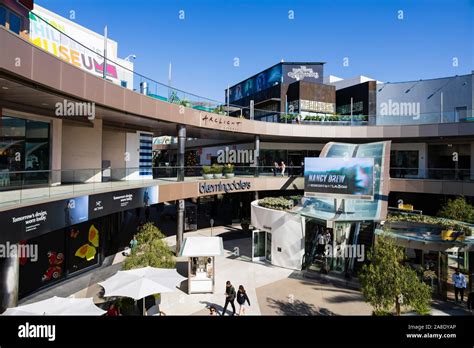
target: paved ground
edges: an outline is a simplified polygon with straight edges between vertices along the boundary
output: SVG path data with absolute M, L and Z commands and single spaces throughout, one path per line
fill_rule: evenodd
M 170 315 L 208 315 L 208 305 L 214 305 L 221 313 L 225 300 L 224 294 L 226 281 L 230 280 L 236 288 L 242 284 L 247 290 L 251 305 L 247 310 L 247 315 L 371 315 L 372 308 L 364 302 L 355 282 L 347 282 L 331 276 L 319 276 L 315 279 L 302 278 L 302 272 L 275 267 L 268 264 L 251 262 L 251 238 L 236 226 L 213 228 L 213 235 L 223 236 L 225 255 L 216 258 L 216 285 L 214 294 L 187 294 L 187 281 L 183 282 L 180 289 L 172 293 L 162 293 L 161 310 Z M 102 267 L 64 282 L 57 286 L 40 292 L 22 300 L 21 304 L 34 302 L 54 296 L 73 296 L 77 298 L 93 297 L 96 304 L 101 304 L 106 300 L 100 296 L 102 289 L 97 283 L 107 279 L 121 269 L 123 257 L 120 253 L 106 259 Z M 463 307 L 449 302 L 441 302 L 435 301 L 433 305 L 432 315 L 470 315 Z M 177 269 L 182 275 L 187 276 L 187 259 L 178 258 Z M 199 231 L 186 233 L 184 237 L 196 235 L 211 236 L 211 229 L 204 229 Z M 171 247 L 175 247 L 175 235 L 165 239 Z M 239 255 L 234 254 L 238 247 Z M 230 307 L 226 313 L 230 315 Z

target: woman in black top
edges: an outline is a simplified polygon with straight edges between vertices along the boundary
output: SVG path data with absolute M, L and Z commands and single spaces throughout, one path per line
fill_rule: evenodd
M 239 305 L 239 316 L 244 315 L 245 315 L 245 310 L 246 306 L 245 302 L 247 301 L 247 302 L 250 307 L 250 302 L 245 290 L 243 286 L 241 285 L 240 284 L 237 294 L 237 301 Z

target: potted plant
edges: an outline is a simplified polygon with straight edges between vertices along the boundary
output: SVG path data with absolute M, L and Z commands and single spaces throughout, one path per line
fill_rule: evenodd
M 245 218 L 241 220 L 241 226 L 243 231 L 245 231 L 245 232 L 249 230 L 250 224 L 250 220 L 247 218 Z
M 234 171 L 234 165 L 232 164 L 226 164 L 223 170 L 223 172 L 225 176 L 225 178 L 233 178 L 235 176 Z
M 214 179 L 221 179 L 223 175 L 222 173 L 223 171 L 223 166 L 221 165 L 213 164 L 212 167 L 212 171 Z
M 205 180 L 208 180 L 213 179 L 213 168 L 210 166 L 203 166 L 203 176 Z

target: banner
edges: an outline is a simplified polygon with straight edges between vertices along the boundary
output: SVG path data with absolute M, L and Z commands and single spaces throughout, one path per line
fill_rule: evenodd
M 334 198 L 356 198 L 373 199 L 374 191 L 374 158 L 323 158 L 319 157 L 317 158 L 305 158 L 305 168 L 304 172 L 305 180 L 305 196 L 314 197 L 322 196 Z

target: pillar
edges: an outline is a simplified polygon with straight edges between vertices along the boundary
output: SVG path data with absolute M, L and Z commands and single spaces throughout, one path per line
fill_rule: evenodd
M 254 146 L 254 162 L 256 167 L 255 168 L 255 176 L 258 177 L 259 175 L 259 169 L 260 159 L 259 161 L 260 155 L 259 157 L 260 151 L 260 139 L 259 135 L 255 135 Z
M 176 244 L 176 255 L 178 255 L 183 241 L 184 229 L 184 218 L 185 204 L 185 200 L 178 200 L 176 209 L 177 213 L 176 219 L 177 223 Z
M 184 169 L 185 165 L 185 155 L 186 133 L 186 126 L 181 124 L 177 125 L 178 138 L 178 142 L 177 165 L 178 168 L 177 173 L 177 181 L 184 181 L 185 171 Z
M 16 307 L 18 303 L 19 274 L 19 258 L 12 255 L 10 257 L 0 258 L 0 313 L 3 313 L 7 308 L 12 307 Z
M 50 180 L 51 185 L 55 186 L 61 184 L 61 173 L 62 165 L 61 167 L 62 159 L 62 141 L 63 119 L 54 118 L 51 123 L 51 135 L 50 139 L 51 143 L 51 176 Z

